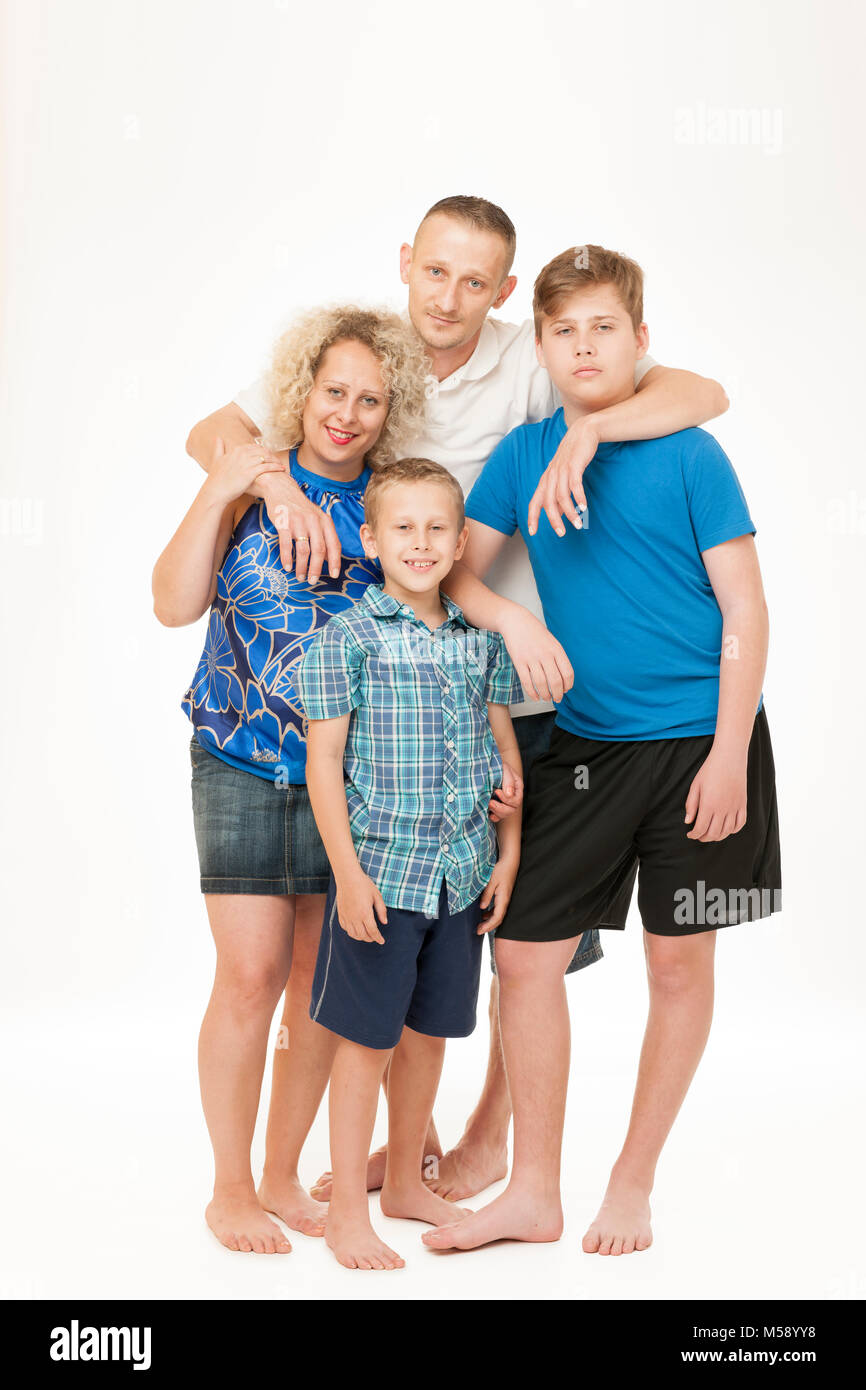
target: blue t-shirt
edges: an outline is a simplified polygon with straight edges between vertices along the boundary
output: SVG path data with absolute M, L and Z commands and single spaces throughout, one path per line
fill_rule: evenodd
M 755 530 L 734 469 L 714 437 L 696 427 L 657 439 L 601 444 L 583 479 L 588 508 L 589 528 L 578 531 L 566 520 L 566 534 L 559 539 L 542 511 L 535 537 L 528 535 L 527 505 L 567 429 L 562 407 L 550 418 L 513 429 L 495 449 L 467 498 L 466 516 L 510 536 L 519 527 L 528 549 L 547 626 L 563 646 L 575 671 L 574 684 L 557 707 L 556 724 L 591 740 L 640 741 L 715 733 L 723 621 L 700 552 Z
M 290 474 L 304 493 L 332 519 L 341 544 L 340 576 L 332 579 L 326 567 L 316 584 L 301 582 L 281 565 L 278 533 L 261 500 L 252 503 L 235 528 L 219 571 L 204 650 L 181 706 L 194 724 L 200 745 L 222 760 L 266 780 L 300 784 L 305 781 L 307 721 L 294 684 L 294 671 L 312 640 L 331 617 L 354 606 L 369 584 L 382 582 L 380 562 L 365 556 L 359 533 L 364 517 L 364 493 L 372 471 L 366 466 L 355 480 L 339 482 L 311 472 L 298 463 L 296 449 L 290 450 Z

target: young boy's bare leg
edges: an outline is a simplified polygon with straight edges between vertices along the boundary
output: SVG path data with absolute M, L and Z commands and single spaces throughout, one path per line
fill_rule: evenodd
M 713 1011 L 715 930 L 677 938 L 644 933 L 649 990 L 649 1011 L 629 1126 L 624 1145 L 614 1165 L 601 1208 L 583 1238 L 583 1250 L 589 1253 L 620 1255 L 649 1247 L 652 1240 L 649 1202 L 657 1161 L 701 1058 L 709 1034 Z
M 387 1157 L 387 1145 L 382 1145 L 368 1156 L 366 1181 L 368 1192 L 380 1189 L 384 1181 Z M 423 1146 L 425 1160 L 429 1158 L 435 1159 L 438 1165 L 442 1157 L 442 1148 L 432 1115 Z M 325 1171 L 311 1189 L 311 1195 L 321 1202 L 330 1200 L 332 1177 L 331 1171 Z M 387 1099 L 390 1064 L 385 1071 L 382 1081 L 382 1089 Z
M 429 1186 L 440 1196 L 451 1202 L 465 1200 L 505 1177 L 508 1169 L 507 1143 L 511 1106 L 501 1042 L 499 1020 L 499 993 L 496 975 L 492 978 L 488 1013 L 490 1036 L 487 1072 L 481 1096 L 467 1122 L 461 1140 L 438 1161 L 436 1173 L 428 1178 Z M 425 1147 L 425 1155 L 432 1151 Z
M 381 1208 L 385 1215 L 425 1221 L 435 1225 L 452 1223 L 462 1211 L 431 1191 L 422 1179 L 425 1139 L 440 1078 L 445 1051 L 445 1039 L 421 1034 L 404 1025 L 399 1046 L 394 1051 L 389 1068 L 388 1087 L 389 1123 L 386 1172 L 381 1195 Z
M 338 1037 L 309 1018 L 309 1007 L 325 901 L 325 894 L 296 896 L 293 956 L 277 1047 L 274 1052 L 271 1097 L 267 1131 L 265 1164 L 257 1195 L 263 1208 L 278 1215 L 290 1228 L 310 1236 L 323 1236 L 327 1211 L 323 1203 L 315 1200 L 299 1182 L 298 1159 L 324 1095 Z
M 366 1181 L 367 1160 L 375 1120 L 379 1086 L 391 1051 L 366 1048 L 339 1037 L 330 1080 L 330 1132 L 333 1181 L 325 1233 L 326 1242 L 339 1262 L 347 1268 L 370 1269 L 392 1269 L 404 1266 L 404 1260 L 380 1240 L 370 1223 Z
M 280 1229 L 265 1213 L 257 1199 L 250 1163 L 250 1151 L 260 1096 L 270 1023 L 291 966 L 292 908 L 288 897 L 206 894 L 205 901 L 218 955 L 214 986 L 200 1032 L 199 1065 L 202 1102 L 214 1152 L 215 1170 L 214 1194 L 205 1217 L 214 1234 L 229 1249 L 246 1252 L 287 1253 L 292 1248 Z
M 564 974 L 579 938 L 567 941 L 539 943 L 497 940 L 496 959 L 499 981 L 502 1042 L 514 1113 L 514 1163 L 507 1190 L 482 1210 L 449 1227 L 423 1233 L 422 1241 L 432 1248 L 471 1248 L 503 1237 L 537 1242 L 557 1240 L 562 1233 L 562 1213 L 559 1186 L 562 1136 L 570 1054 L 570 1027 Z

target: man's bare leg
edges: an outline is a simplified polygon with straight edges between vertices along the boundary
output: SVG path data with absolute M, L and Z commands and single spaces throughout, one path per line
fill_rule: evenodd
M 506 1176 L 508 1167 L 507 1147 L 508 1129 L 511 1117 L 511 1103 L 506 1074 L 500 1034 L 498 984 L 495 974 L 491 982 L 489 1009 L 490 1039 L 487 1071 L 483 1091 L 458 1143 L 442 1157 L 432 1175 L 425 1169 L 429 1185 L 438 1195 L 452 1202 L 471 1197 Z
M 465 1212 L 434 1193 L 422 1180 L 425 1143 L 445 1054 L 445 1039 L 424 1035 L 404 1026 L 399 1046 L 394 1051 L 389 1068 L 388 1089 L 389 1123 L 386 1172 L 380 1199 L 382 1212 L 388 1216 L 425 1221 L 434 1225 L 450 1224 Z
M 499 982 L 501 1032 L 507 1076 L 514 1109 L 514 1164 L 507 1189 L 487 1207 L 451 1226 L 423 1233 L 422 1241 L 431 1248 L 471 1248 L 501 1238 L 535 1241 L 556 1241 L 562 1233 L 562 1214 L 559 1184 L 562 1137 L 570 1055 L 570 1029 L 564 972 L 576 948 L 578 937 L 559 942 L 537 943 L 496 940 L 496 959 Z
M 379 1086 L 391 1050 L 373 1050 L 339 1037 L 330 1080 L 330 1133 L 333 1180 L 324 1239 L 340 1264 L 349 1269 L 379 1270 L 403 1267 L 404 1261 L 378 1237 L 369 1219 L 366 1179 L 367 1158 L 375 1120 Z
M 323 1236 L 327 1209 L 303 1189 L 297 1172 L 300 1154 L 324 1095 L 337 1043 L 337 1036 L 310 1019 L 309 1009 L 326 895 L 296 896 L 293 957 L 278 1042 L 274 1052 L 271 1097 L 267 1131 L 265 1164 L 257 1195 L 262 1208 L 279 1216 L 290 1228 L 310 1236 Z
M 680 937 L 668 937 L 644 934 L 649 990 L 649 1011 L 629 1126 L 624 1145 L 613 1167 L 601 1208 L 583 1238 L 583 1250 L 588 1253 L 617 1255 L 647 1248 L 652 1240 L 649 1199 L 658 1158 L 691 1083 L 707 1041 L 713 1014 L 715 931 Z
M 372 1191 L 382 1188 L 385 1176 L 387 1155 L 387 1145 L 383 1145 L 369 1155 L 367 1166 L 367 1190 Z M 435 1166 L 437 1170 L 442 1156 L 442 1149 L 434 1121 L 431 1115 L 423 1148 L 424 1154 L 424 1171 Z M 328 1171 L 322 1174 L 310 1190 L 312 1196 L 322 1203 L 330 1199 L 332 1180 L 332 1173 Z M 390 1062 L 382 1078 L 382 1090 L 387 1100 Z M 402 1045 L 402 1038 L 397 1050 Z
M 289 1253 L 291 1244 L 258 1203 L 250 1163 L 250 1151 L 260 1097 L 270 1023 L 290 970 L 292 951 L 293 904 L 286 896 L 206 894 L 204 898 L 217 951 L 216 978 L 199 1037 L 199 1071 L 202 1101 L 214 1154 L 214 1193 L 206 1212 L 207 1224 L 223 1245 L 236 1252 Z

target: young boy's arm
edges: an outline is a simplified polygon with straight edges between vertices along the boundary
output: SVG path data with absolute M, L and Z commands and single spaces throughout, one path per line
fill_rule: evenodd
M 501 633 L 528 699 L 560 701 L 573 684 L 573 669 L 562 646 L 540 621 L 524 607 L 495 593 L 482 580 L 508 538 L 506 534 L 473 519 L 467 519 L 469 535 L 461 560 L 457 561 L 440 587 L 463 611 L 468 621 L 474 626 Z
M 494 903 L 490 916 L 485 916 L 478 928 L 479 935 L 496 928 L 503 919 L 509 903 L 519 865 L 521 834 L 521 813 L 518 807 L 514 813 L 497 824 L 499 855 L 492 874 L 481 897 L 480 906 L 484 912 Z M 488 716 L 502 763 L 507 763 L 519 774 L 522 770 L 520 755 L 507 705 L 488 703 Z
M 343 760 L 349 720 L 352 714 L 348 713 L 334 718 L 308 721 L 306 779 L 312 809 L 335 879 L 338 915 L 341 927 L 355 939 L 385 944 L 376 922 L 376 915 L 381 923 L 387 923 L 387 909 L 376 885 L 364 872 L 358 860 L 351 834 L 343 773 Z
M 578 514 L 572 495 L 581 508 L 587 506 L 581 478 L 601 443 L 657 438 L 701 425 L 725 412 L 730 404 L 726 394 L 717 382 L 689 372 L 655 365 L 640 381 L 633 395 L 622 402 L 576 420 L 560 442 L 556 453 L 542 476 L 530 502 L 528 512 L 530 534 L 535 534 L 541 510 L 545 511 L 556 534 L 565 535 L 563 516 L 577 526 Z
M 746 821 L 747 754 L 763 683 L 768 645 L 768 618 L 756 548 L 752 535 L 743 535 L 703 551 L 702 557 L 723 618 L 723 629 L 717 726 L 711 751 L 692 782 L 686 802 L 685 823 L 695 822 L 687 837 L 704 842 L 719 841 L 740 830 Z

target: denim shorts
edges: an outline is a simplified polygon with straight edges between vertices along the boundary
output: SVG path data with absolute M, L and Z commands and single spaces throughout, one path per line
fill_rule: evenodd
M 209 752 L 193 737 L 190 746 L 193 815 L 203 893 L 286 895 L 327 893 L 330 874 L 329 862 L 317 828 L 305 783 L 280 786 L 229 764 Z
M 522 773 L 524 784 L 524 817 L 530 768 L 537 758 L 548 749 L 554 728 L 555 712 L 549 711 L 513 718 L 513 724 L 523 767 Z M 603 952 L 597 927 L 584 932 L 565 974 L 571 974 L 602 958 Z M 491 967 L 495 975 L 494 939 L 497 932 L 493 931 L 487 934 Z

